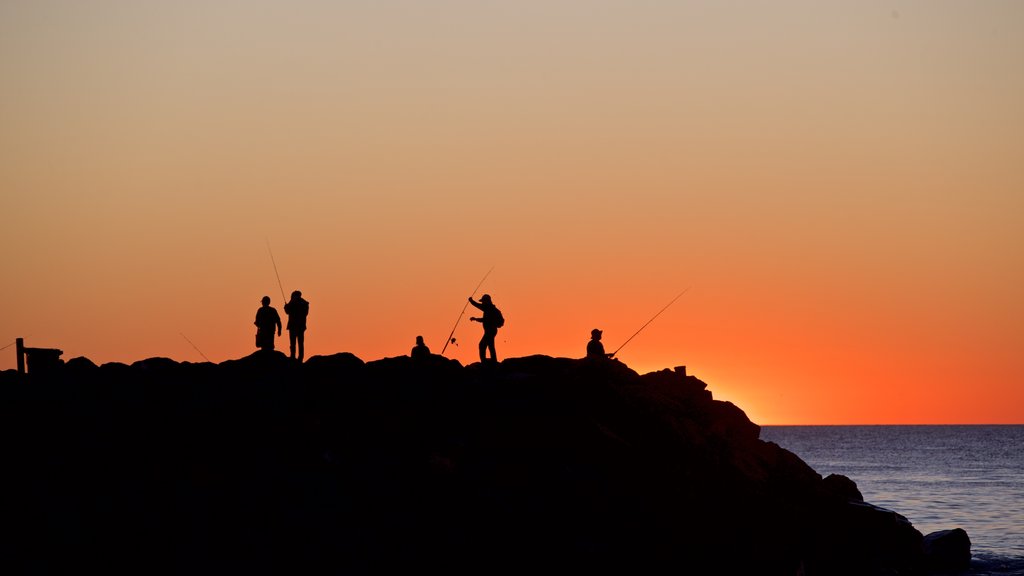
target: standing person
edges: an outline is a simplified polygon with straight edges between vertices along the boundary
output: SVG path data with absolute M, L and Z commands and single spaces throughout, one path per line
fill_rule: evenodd
M 587 358 L 610 358 L 613 354 L 606 354 L 603 344 L 601 341 L 602 335 L 602 331 L 596 328 L 591 331 L 591 340 L 587 343 L 586 353 Z
M 280 317 L 276 309 L 270 306 L 271 300 L 269 296 L 264 296 L 261 301 L 262 305 L 257 311 L 254 323 L 257 327 L 256 342 L 256 346 L 262 350 L 274 350 L 274 330 L 276 326 L 277 336 L 281 336 L 282 326 Z
M 497 362 L 495 346 L 495 339 L 498 329 L 504 325 L 504 320 L 500 311 L 492 302 L 490 295 L 484 294 L 478 304 L 471 296 L 468 301 L 483 312 L 483 316 L 479 318 L 473 317 L 469 320 L 483 323 L 484 334 L 479 343 L 479 351 L 481 363 L 486 361 L 486 351 L 489 350 L 492 362 Z
M 284 305 L 284 310 L 288 317 L 287 328 L 289 332 L 290 350 L 290 358 L 296 359 L 296 345 L 298 345 L 298 360 L 301 364 L 304 358 L 304 333 L 306 329 L 306 320 L 309 310 L 309 303 L 301 297 L 301 291 L 295 290 L 291 295 L 291 300 Z
M 422 336 L 416 336 L 416 344 L 411 351 L 411 357 L 415 360 L 422 360 L 430 357 L 431 353 L 429 349 L 425 344 Z

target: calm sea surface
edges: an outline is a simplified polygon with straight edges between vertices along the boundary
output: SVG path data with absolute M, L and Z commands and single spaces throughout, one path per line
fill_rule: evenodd
M 867 502 L 892 510 L 906 517 L 922 534 L 959 527 L 967 531 L 972 543 L 972 575 L 994 574 L 1024 576 L 1024 426 L 764 426 L 761 439 L 774 442 L 798 455 L 821 475 L 842 474 L 855 481 Z

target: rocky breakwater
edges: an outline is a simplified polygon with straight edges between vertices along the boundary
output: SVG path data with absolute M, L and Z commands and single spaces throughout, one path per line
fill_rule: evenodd
M 314 357 L 298 365 L 275 351 L 219 364 L 179 363 L 160 358 L 99 366 L 81 357 L 44 376 L 0 373 L 0 414 L 6 482 L 2 516 L 12 533 L 3 543 L 6 573 L 123 572 L 154 574 L 342 574 L 424 572 L 489 574 L 518 572 L 839 575 L 923 574 L 953 570 L 962 558 L 966 534 L 926 540 L 902 515 L 865 503 L 852 479 L 836 476 L 823 478 L 788 450 L 759 439 L 759 428 L 734 404 L 714 400 L 705 383 L 676 369 L 640 375 L 619 362 L 536 356 L 468 366 L 437 356 L 420 361 L 402 357 L 366 362 L 350 354 Z

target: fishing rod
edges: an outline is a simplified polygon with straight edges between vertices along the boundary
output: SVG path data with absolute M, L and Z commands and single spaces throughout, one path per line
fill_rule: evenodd
M 213 362 L 183 333 L 179 332 L 180 335 L 190 344 L 191 344 L 194 349 L 208 362 Z
M 467 300 L 455 323 L 449 336 L 446 340 L 444 347 L 442 348 L 441 355 L 443 355 L 446 349 L 448 344 L 452 341 L 452 337 L 457 326 L 464 314 L 470 302 Z M 474 296 L 494 268 L 493 265 L 487 272 L 478 284 L 472 293 L 470 299 Z
M 16 341 L 15 341 L 1 348 L 0 347 L 0 351 L 4 350 L 16 344 L 18 342 Z
M 270 246 L 269 239 L 267 239 L 266 242 L 269 254 L 272 261 L 273 266 L 282 296 L 282 305 L 287 303 L 287 299 L 285 295 L 274 257 Z
M 691 288 L 687 287 L 674 298 L 663 308 L 642 326 L 610 355 L 613 357 L 630 341 L 655 319 Z

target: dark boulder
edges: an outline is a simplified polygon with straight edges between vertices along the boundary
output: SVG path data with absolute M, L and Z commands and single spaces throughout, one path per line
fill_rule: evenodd
M 815 528 L 807 564 L 808 574 L 824 574 L 846 576 L 855 576 L 894 574 L 920 574 L 923 568 L 922 536 L 905 517 L 895 512 L 868 503 L 853 501 L 837 502 L 832 494 L 822 501 L 813 521 Z
M 863 502 L 864 499 L 855 482 L 846 476 L 837 474 L 831 474 L 824 478 L 822 484 L 823 490 L 829 495 L 841 501 L 852 502 Z
M 131 364 L 131 368 L 154 373 L 164 371 L 169 371 L 177 369 L 181 364 L 171 359 L 162 357 L 155 357 L 135 362 Z
M 970 567 L 971 553 L 971 544 L 970 539 L 966 531 L 960 528 L 933 532 L 925 536 L 923 540 L 925 563 L 928 573 L 939 574 L 965 573 Z
M 308 372 L 319 373 L 330 373 L 328 372 L 343 373 L 348 372 L 364 366 L 364 361 L 350 353 L 338 353 L 331 355 L 323 356 L 319 355 L 311 357 L 305 360 L 304 367 Z
M 98 367 L 91 359 L 84 357 L 76 357 L 67 361 L 64 368 L 69 372 L 77 373 L 81 375 L 90 373 L 94 370 L 98 369 Z

